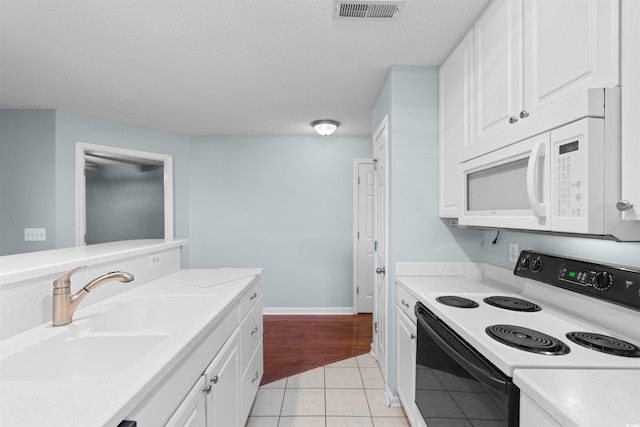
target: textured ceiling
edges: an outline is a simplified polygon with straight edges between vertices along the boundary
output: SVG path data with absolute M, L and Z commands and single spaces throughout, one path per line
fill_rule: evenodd
M 397 21 L 367 21 L 333 20 L 333 0 L 0 0 L 0 108 L 57 108 L 188 135 L 312 135 L 311 121 L 323 118 L 335 119 L 343 123 L 336 135 L 371 135 L 371 109 L 390 65 L 439 65 L 486 5 L 489 0 L 407 0 Z

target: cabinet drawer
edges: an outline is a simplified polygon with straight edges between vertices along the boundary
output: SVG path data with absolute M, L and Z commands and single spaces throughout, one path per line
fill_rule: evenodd
M 398 307 L 408 315 L 415 323 L 417 320 L 414 309 L 417 299 L 410 294 L 401 286 L 397 286 L 397 303 Z
M 260 281 L 257 281 L 251 288 L 240 297 L 239 304 L 240 316 L 241 321 L 244 317 L 256 303 L 261 296 L 261 286 Z
M 248 366 L 241 379 L 240 401 L 241 411 L 241 422 L 245 422 L 251 408 L 263 375 L 263 341 L 261 339 L 250 361 Z
M 248 314 L 241 323 L 240 332 L 240 363 L 241 371 L 246 367 L 250 359 L 262 338 L 263 334 L 263 314 L 261 298 L 258 298 L 256 303 Z

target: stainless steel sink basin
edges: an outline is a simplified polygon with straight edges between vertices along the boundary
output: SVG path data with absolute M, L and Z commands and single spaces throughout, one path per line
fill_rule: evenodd
M 91 332 L 160 332 L 169 333 L 176 330 L 186 323 L 193 321 L 195 316 L 199 316 L 212 309 L 216 299 L 209 296 L 191 296 L 152 296 L 136 298 L 129 301 L 93 318 L 89 327 Z
M 157 345 L 168 335 L 112 335 L 89 334 L 85 335 L 57 336 L 36 344 L 3 360 L 0 364 L 0 380 L 5 381 L 17 380 L 22 381 L 70 380 L 108 377 L 119 373 L 130 367 L 141 357 L 148 353 Z

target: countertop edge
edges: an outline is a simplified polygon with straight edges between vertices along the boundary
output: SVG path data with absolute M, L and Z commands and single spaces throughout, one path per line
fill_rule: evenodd
M 155 252 L 163 251 L 177 247 L 189 245 L 189 239 L 158 240 L 152 239 L 150 240 L 132 240 L 66 248 L 44 251 L 4 256 L 0 256 L 0 286 L 36 278 L 69 270 L 80 264 L 93 265 Z

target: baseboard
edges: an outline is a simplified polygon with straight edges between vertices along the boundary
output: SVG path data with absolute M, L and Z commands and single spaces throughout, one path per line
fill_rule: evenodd
M 353 307 L 267 307 L 263 308 L 263 315 L 354 315 Z
M 385 396 L 389 407 L 402 407 L 402 405 L 399 397 L 397 394 L 393 394 L 390 389 L 386 386 L 385 387 Z

